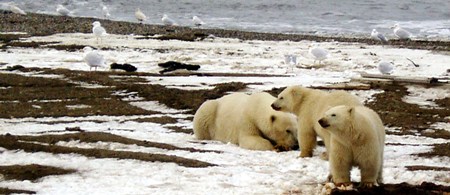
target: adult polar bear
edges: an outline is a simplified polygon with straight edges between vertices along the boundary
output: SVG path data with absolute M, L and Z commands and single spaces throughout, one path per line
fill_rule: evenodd
M 369 108 L 362 106 L 344 106 L 342 105 L 331 108 L 325 112 L 324 116 L 318 121 L 321 126 L 330 132 L 330 145 L 329 156 L 331 176 L 333 182 L 339 185 L 351 185 L 350 175 L 350 171 L 353 165 L 358 166 L 361 171 L 361 182 L 360 186 L 365 187 L 372 187 L 382 182 L 382 174 L 383 158 L 385 139 L 385 130 L 382 122 L 378 114 Z
M 216 140 L 238 144 L 240 147 L 253 150 L 287 150 L 297 145 L 295 134 L 297 130 L 297 120 L 295 115 L 273 110 L 270 105 L 276 98 L 267 93 L 257 93 L 250 95 L 243 93 L 233 93 L 214 100 L 209 100 L 203 103 L 196 112 L 194 116 L 193 125 L 194 133 L 197 139 Z M 276 143 L 275 146 L 271 142 Z
M 299 157 L 312 157 L 314 149 L 316 145 L 316 137 L 317 135 L 321 137 L 328 151 L 329 147 L 329 133 L 322 128 L 317 121 L 321 118 L 327 109 L 339 105 L 346 105 L 353 106 L 362 105 L 362 104 L 357 97 L 344 91 L 336 91 L 330 92 L 298 86 L 289 86 L 280 93 L 275 101 L 271 105 L 273 109 L 281 111 L 294 113 L 298 118 L 298 132 L 297 136 L 301 152 Z

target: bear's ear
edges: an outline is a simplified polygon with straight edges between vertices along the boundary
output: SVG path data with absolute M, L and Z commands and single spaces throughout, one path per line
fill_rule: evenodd
M 351 116 L 354 112 L 355 108 L 354 107 L 350 107 L 349 109 L 348 107 L 348 111 Z
M 276 120 L 276 116 L 272 115 L 271 115 L 270 119 L 272 123 Z

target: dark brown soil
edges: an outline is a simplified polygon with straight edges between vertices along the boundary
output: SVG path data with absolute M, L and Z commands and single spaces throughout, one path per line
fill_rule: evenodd
M 386 184 L 376 187 L 369 189 L 358 188 L 357 190 L 349 191 L 336 190 L 336 189 L 332 191 L 331 195 L 377 195 L 381 194 L 404 195 L 447 195 L 450 191 L 450 187 L 448 186 L 437 185 L 432 183 L 427 182 L 423 182 L 422 184 L 417 186 L 415 185 L 411 185 L 406 183 L 394 184 Z M 354 183 L 354 186 L 360 185 L 358 183 Z
M 12 189 L 6 188 L 0 188 L 0 194 L 4 195 L 13 194 L 35 194 L 37 193 L 33 191 L 23 190 Z
M 229 92 L 245 89 L 246 85 L 242 83 L 229 83 L 217 85 L 214 89 L 193 91 L 175 89 L 153 84 L 141 84 L 147 81 L 138 76 L 171 76 L 171 74 L 163 75 L 140 73 L 87 72 L 55 69 L 24 68 L 17 71 L 29 72 L 33 71 L 64 76 L 64 80 L 57 78 L 26 77 L 15 74 L 0 73 L 0 118 L 79 116 L 106 115 L 110 116 L 141 115 L 140 122 L 147 121 L 168 125 L 177 123 L 177 119 L 168 117 L 158 118 L 147 117 L 157 113 L 132 106 L 119 95 L 113 95 L 116 91 L 136 92 L 147 101 L 157 101 L 169 107 L 177 109 L 188 109 L 191 115 L 205 100 L 218 98 Z M 185 27 L 168 27 L 156 25 L 145 25 L 123 22 L 116 22 L 90 18 L 75 18 L 37 14 L 19 15 L 0 11 L 0 24 L 2 31 L 10 32 L 15 31 L 27 32 L 29 35 L 0 35 L 0 42 L 5 43 L 1 49 L 6 49 L 11 46 L 20 47 L 50 47 L 74 52 L 84 47 L 82 43 L 78 45 L 56 46 L 39 42 L 25 43 L 18 41 L 22 37 L 78 32 L 91 33 L 92 21 L 99 20 L 111 34 L 133 34 L 148 35 L 161 34 L 163 39 L 178 39 L 188 41 L 194 41 L 210 34 L 220 37 L 238 38 L 242 40 L 284 40 L 299 41 L 304 40 L 358 42 L 370 44 L 380 44 L 372 40 L 364 38 L 324 37 L 309 35 L 292 35 L 268 33 L 260 33 L 215 29 L 193 29 Z M 106 133 L 88 132 L 72 127 L 59 131 L 73 133 L 60 135 L 16 136 L 12 133 L 0 136 L 0 147 L 12 150 L 23 150 L 29 152 L 46 152 L 59 154 L 72 153 L 98 158 L 136 159 L 141 161 L 176 163 L 182 166 L 193 167 L 206 167 L 215 165 L 196 160 L 167 155 L 116 151 L 100 149 L 86 149 L 57 146 L 55 142 L 62 141 L 77 140 L 81 142 L 115 142 L 125 144 L 134 144 L 146 147 L 155 147 L 170 150 L 185 150 L 193 152 L 216 152 L 177 147 L 167 144 L 136 140 Z M 445 117 L 450 116 L 450 98 L 434 101 L 444 109 L 426 109 L 404 102 L 400 99 L 408 93 L 404 85 L 395 83 L 391 85 L 378 85 L 371 88 L 381 89 L 386 92 L 375 95 L 375 100 L 366 105 L 379 113 L 386 126 L 401 127 L 400 132 L 388 132 L 388 134 L 413 135 L 437 138 L 450 139 L 450 133 L 446 130 L 433 129 L 433 131 L 426 131 L 435 122 L 449 122 Z M 332 194 L 450 194 L 450 187 L 425 182 L 421 185 L 415 186 L 404 183 L 400 184 L 386 184 L 370 190 L 360 189 L 356 191 L 344 192 L 335 190 Z M 23 167 L 17 165 L 6 168 L 0 168 L 0 171 L 9 170 L 22 179 L 34 176 L 38 178 L 53 174 L 69 174 L 71 170 L 61 170 L 56 168 L 33 165 Z M 450 43 L 441 41 L 402 41 L 392 40 L 389 45 L 398 47 L 450 51 Z M 435 144 L 433 151 L 418 155 L 425 157 L 443 156 L 450 157 L 450 143 Z M 408 166 L 408 170 L 427 170 L 450 171 L 445 167 Z M 19 193 L 35 193 L 30 191 L 0 188 L 0 194 Z M 103 88 L 82 88 L 80 82 L 104 86 Z M 192 134 L 192 130 L 179 127 L 168 127 L 175 131 Z M 79 109 L 69 109 L 67 105 L 88 105 L 88 107 Z M 132 75 L 137 77 L 122 78 L 110 77 L 114 75 Z M 274 96 L 283 89 L 274 89 L 270 91 Z M 265 76 L 263 75 L 241 75 L 245 76 Z M 55 102 L 50 100 L 62 100 Z M 214 74 L 200 76 L 210 76 Z
M 46 166 L 34 164 L 30 164 L 32 165 L 20 165 L 4 166 L 0 166 L 0 174 L 3 175 L 4 179 L 7 180 L 27 180 L 34 181 L 46 176 L 53 175 L 59 175 L 75 173 L 77 171 L 75 170 L 58 168 L 56 167 Z
M 217 85 L 213 90 L 189 91 L 185 90 L 169 89 L 160 85 L 142 84 L 143 79 L 139 78 L 140 73 L 87 72 L 58 69 L 31 69 L 19 69 L 19 71 L 36 71 L 46 74 L 62 75 L 66 79 L 19 76 L 21 75 L 0 73 L 0 87 L 6 87 L 0 91 L 0 101 L 6 101 L 0 105 L 0 118 L 18 117 L 69 116 L 86 116 L 102 114 L 107 115 L 143 115 L 138 121 L 145 121 L 156 122 L 164 125 L 177 123 L 177 119 L 168 117 L 156 118 L 147 117 L 157 112 L 141 110 L 131 106 L 117 95 L 113 95 L 114 91 L 138 92 L 139 96 L 147 100 L 158 101 L 170 107 L 178 109 L 188 109 L 191 114 L 206 100 L 220 97 L 231 91 L 238 91 L 247 87 L 242 83 L 230 83 Z M 61 132 L 77 132 L 59 135 L 17 136 L 9 134 L 0 136 L 0 147 L 12 150 L 23 150 L 29 152 L 47 152 L 59 154 L 74 153 L 91 157 L 102 158 L 135 159 L 145 161 L 172 162 L 182 166 L 195 167 L 215 166 L 208 163 L 195 160 L 160 154 L 152 154 L 136 152 L 124 152 L 101 149 L 86 149 L 58 146 L 54 144 L 60 141 L 76 140 L 82 142 L 112 142 L 126 144 L 134 144 L 145 147 L 155 147 L 170 150 L 186 150 L 192 152 L 218 152 L 176 147 L 168 144 L 137 140 L 106 133 L 94 132 L 85 132 L 81 129 L 74 127 L 61 130 Z M 445 117 L 450 115 L 450 101 L 439 100 L 439 105 L 446 109 L 426 109 L 401 101 L 402 97 L 408 93 L 405 87 L 399 84 L 372 86 L 372 88 L 382 89 L 386 92 L 375 95 L 375 100 L 366 105 L 378 112 L 387 126 L 401 127 L 401 131 L 394 134 L 425 136 L 448 139 L 448 131 L 442 130 L 432 134 L 421 132 L 437 121 L 446 122 Z M 414 186 L 406 184 L 386 184 L 368 191 L 363 189 L 344 193 L 358 193 L 423 194 L 444 194 L 441 192 L 450 192 L 448 187 L 426 183 L 419 186 Z M 450 143 L 445 144 L 436 144 L 433 152 L 418 155 L 427 157 L 440 156 L 449 156 Z M 37 100 L 56 100 L 58 99 L 67 100 L 60 103 L 49 103 L 49 109 L 37 111 L 32 105 L 47 106 Z M 448 171 L 448 168 L 440 167 L 409 166 L 409 170 L 427 170 Z M 80 111 L 66 110 L 65 105 L 80 104 L 93 105 L 89 108 L 84 108 Z M 107 88 L 83 88 L 78 85 L 80 81 L 87 83 L 107 86 Z M 184 129 L 180 127 L 170 127 L 175 131 L 193 134 L 191 129 Z M 118 74 L 136 75 L 139 77 L 125 78 L 110 77 Z M 109 100 L 107 106 L 103 107 L 94 106 L 92 102 L 100 103 L 106 99 Z M 276 95 L 283 89 L 274 89 L 269 92 Z M 8 109 L 14 105 L 15 111 Z M 22 172 L 24 178 L 28 172 Z M 42 172 L 35 171 L 37 176 Z M 343 193 L 335 190 L 334 193 Z

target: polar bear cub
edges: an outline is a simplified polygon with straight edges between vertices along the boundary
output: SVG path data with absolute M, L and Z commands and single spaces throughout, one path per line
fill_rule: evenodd
M 295 115 L 273 110 L 270 105 L 276 98 L 269 94 L 261 92 L 250 95 L 243 93 L 233 93 L 214 100 L 209 100 L 203 103 L 196 112 L 194 116 L 193 125 L 194 133 L 197 139 L 216 140 L 224 142 L 230 142 L 238 145 L 243 148 L 254 150 L 289 150 L 298 144 L 295 135 L 297 131 L 297 119 Z
M 316 137 L 318 136 L 323 140 L 328 152 L 329 140 L 329 132 L 324 130 L 317 122 L 323 115 L 326 110 L 331 107 L 341 105 L 348 105 L 352 106 L 357 105 L 362 105 L 359 99 L 355 96 L 347 92 L 341 90 L 337 91 L 329 92 L 321 90 L 308 88 L 300 86 L 289 86 L 281 92 L 271 106 L 276 110 L 293 113 L 298 117 L 298 134 L 297 136 L 301 152 L 299 157 L 312 157 L 314 149 L 316 145 Z M 324 158 L 327 158 L 325 154 Z
M 326 111 L 324 116 L 317 122 L 330 133 L 329 161 L 332 181 L 338 185 L 351 185 L 350 174 L 351 166 L 356 166 L 360 168 L 361 174 L 361 187 L 371 187 L 382 182 L 382 176 L 383 156 L 385 141 L 385 129 L 381 120 L 378 114 L 369 108 L 362 106 L 341 106 L 333 107 Z

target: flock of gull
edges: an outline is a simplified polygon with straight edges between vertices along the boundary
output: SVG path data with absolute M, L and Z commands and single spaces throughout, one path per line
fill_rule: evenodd
M 104 58 L 101 54 L 89 47 L 85 47 L 84 50 L 85 51 L 84 60 L 91 68 L 95 68 L 95 70 L 99 67 L 104 66 L 105 62 Z M 315 44 L 309 45 L 309 53 L 314 59 L 315 64 L 317 60 L 320 65 L 323 60 L 327 59 L 330 55 L 328 51 L 324 48 L 320 47 Z M 393 33 L 398 39 L 405 40 L 409 40 L 411 37 L 411 33 L 406 30 L 401 28 L 399 24 L 396 24 L 390 28 L 393 29 Z M 97 43 L 101 42 L 101 37 L 107 35 L 106 29 L 101 26 L 99 21 L 93 22 L 93 27 L 92 31 L 97 39 Z M 378 70 L 383 74 L 391 74 L 395 66 L 391 62 L 381 61 L 378 65 Z M 371 38 L 381 42 L 384 44 L 388 43 L 388 39 L 382 34 L 375 29 L 373 29 L 371 33 Z M 175 20 L 171 18 L 166 14 L 164 14 L 161 19 L 163 24 L 169 26 L 177 26 L 178 24 Z M 139 23 L 143 23 L 147 20 L 147 16 L 138 7 L 134 14 Z M 56 12 L 63 16 L 69 16 L 72 12 L 62 5 L 57 5 Z M 13 3 L 8 3 L 11 12 L 18 14 L 26 15 L 26 12 L 19 8 Z M 293 55 L 285 55 L 285 64 L 296 64 L 296 57 Z M 198 16 L 193 16 L 192 19 L 193 24 L 198 27 L 205 24 Z M 104 4 L 102 7 L 102 13 L 105 18 L 109 18 L 110 14 L 108 9 Z

